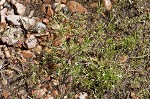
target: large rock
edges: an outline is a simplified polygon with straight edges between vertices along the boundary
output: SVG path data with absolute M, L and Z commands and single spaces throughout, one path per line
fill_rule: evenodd
M 29 29 L 31 27 L 35 25 L 36 21 L 35 19 L 31 19 L 31 18 L 24 17 L 17 15 L 9 15 L 6 17 L 7 21 L 11 22 L 13 25 L 22 25 L 22 23 L 25 29 Z
M 23 25 L 23 26 L 25 29 L 30 31 L 31 30 L 35 31 L 39 33 L 44 30 L 46 29 L 46 25 L 40 22 L 38 22 L 34 19 L 32 18 L 24 17 L 17 15 L 9 15 L 5 18 L 7 18 L 7 22 L 8 21 L 14 25 L 19 26 Z

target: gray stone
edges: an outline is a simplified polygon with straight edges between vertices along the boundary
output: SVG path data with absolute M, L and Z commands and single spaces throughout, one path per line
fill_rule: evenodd
M 44 30 L 46 29 L 46 25 L 40 22 L 37 22 L 34 28 L 34 30 L 38 32 L 39 33 L 40 33 Z

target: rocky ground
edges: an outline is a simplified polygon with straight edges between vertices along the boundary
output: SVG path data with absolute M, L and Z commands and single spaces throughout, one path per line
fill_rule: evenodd
M 149 73 L 150 70 L 149 65 L 149 33 L 150 23 L 149 25 L 150 17 L 149 13 L 150 11 L 150 4 L 149 0 L 144 1 L 140 0 L 130 1 L 132 0 L 125 0 L 121 1 L 117 0 L 75 0 L 77 1 L 57 0 L 1 0 L 0 3 L 1 8 L 0 41 L 0 98 L 3 99 L 62 99 L 70 99 L 74 98 L 85 99 L 100 99 L 98 98 L 113 99 L 148 99 L 150 90 Z

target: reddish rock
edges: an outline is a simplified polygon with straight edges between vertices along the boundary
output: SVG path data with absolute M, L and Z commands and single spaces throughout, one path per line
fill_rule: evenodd
M 8 90 L 3 90 L 2 95 L 5 99 L 9 97 L 8 96 L 12 95 L 11 94 Z
M 29 50 L 25 50 L 21 52 L 23 53 L 22 54 L 24 58 L 31 58 L 35 57 L 34 53 L 33 53 Z
M 54 13 L 52 9 L 51 5 L 43 4 L 42 7 L 43 12 L 46 13 L 47 17 L 49 17 L 53 16 Z
M 87 9 L 77 2 L 75 1 L 68 1 L 67 4 L 68 9 L 69 8 L 71 12 L 76 12 L 82 14 L 83 13 L 87 13 Z

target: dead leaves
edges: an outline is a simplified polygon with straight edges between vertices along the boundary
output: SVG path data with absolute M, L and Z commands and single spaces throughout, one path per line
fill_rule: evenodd
M 53 88 L 52 86 L 56 86 L 54 85 L 50 82 L 51 83 L 45 83 L 39 84 L 37 85 L 37 89 L 33 90 L 32 91 L 32 96 L 36 98 L 49 99 L 53 99 L 53 96 L 58 96 L 59 94 L 58 90 Z M 49 82 L 50 78 L 49 77 L 44 80 Z

